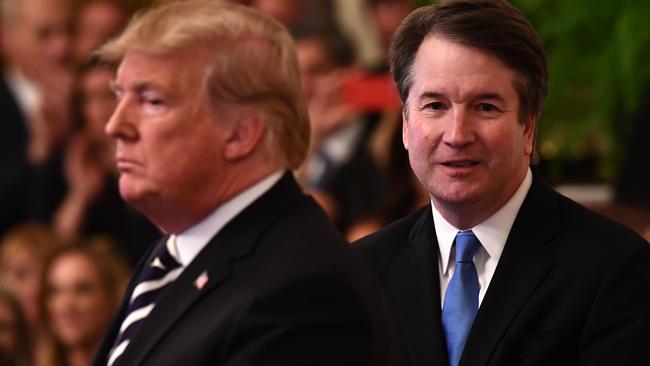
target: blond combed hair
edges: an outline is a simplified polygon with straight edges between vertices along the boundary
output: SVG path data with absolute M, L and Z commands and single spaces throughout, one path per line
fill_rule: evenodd
M 260 109 L 266 117 L 268 124 L 267 143 L 271 157 L 284 167 L 295 169 L 303 162 L 309 143 L 309 121 L 305 98 L 299 76 L 297 60 L 293 40 L 284 26 L 267 16 L 248 7 L 211 0 L 190 0 L 162 5 L 136 15 L 121 35 L 102 46 L 96 54 L 105 61 L 119 61 L 130 51 L 161 55 L 172 54 L 193 47 L 200 47 L 210 54 L 206 67 L 203 86 L 209 94 L 211 104 L 216 105 L 227 103 L 253 106 Z

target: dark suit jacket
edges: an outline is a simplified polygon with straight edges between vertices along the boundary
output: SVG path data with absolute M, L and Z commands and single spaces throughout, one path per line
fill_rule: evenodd
M 63 198 L 66 189 L 63 173 L 63 155 L 61 150 L 54 152 L 48 161 L 38 166 L 31 164 L 27 158 L 27 146 L 29 138 L 27 127 L 27 121 L 4 77 L 0 73 L 0 126 L 2 130 L 0 137 L 0 236 L 6 231 L 16 225 L 26 221 L 48 222 Z
M 535 177 L 531 188 L 517 216 L 497 267 L 467 340 L 460 366 L 496 365 L 650 365 L 650 245 L 631 231 L 584 208 L 555 192 Z M 431 366 L 448 365 L 444 336 L 441 327 L 441 307 L 438 268 L 438 247 L 431 210 L 429 206 L 358 242 L 357 246 L 365 256 L 380 279 L 393 314 L 405 364 L 415 366 Z
M 26 215 L 25 211 L 24 198 L 28 193 L 28 187 L 26 183 L 29 175 L 29 167 L 26 157 L 26 152 L 28 135 L 25 119 L 14 96 L 8 86 L 3 75 L 0 75 L 0 105 L 2 134 L 0 132 L 0 203 L 0 234 L 24 219 Z
M 153 311 L 144 321 L 116 365 L 192 365 L 387 365 L 390 346 L 386 309 L 378 286 L 371 281 L 372 275 L 362 258 L 350 248 L 336 232 L 316 203 L 308 196 L 304 196 L 289 172 L 275 186 L 238 215 L 219 232 L 162 295 Z M 92 365 L 106 365 L 107 355 L 116 337 L 117 330 L 125 315 L 125 300 Z M 202 289 L 197 289 L 195 281 L 204 270 L 210 279 Z M 130 283 L 125 299 L 129 298 L 134 285 Z
M 369 141 L 378 124 L 380 118 L 384 116 L 380 114 L 369 114 L 362 116 L 362 120 L 355 122 L 362 124 L 363 130 L 357 141 L 354 141 L 354 149 L 348 160 L 335 168 L 329 167 L 325 172 L 317 188 L 329 193 L 335 200 L 339 207 L 335 224 L 341 232 L 346 232 L 355 221 L 370 217 L 381 207 L 386 194 L 383 173 L 377 165 L 369 150 Z

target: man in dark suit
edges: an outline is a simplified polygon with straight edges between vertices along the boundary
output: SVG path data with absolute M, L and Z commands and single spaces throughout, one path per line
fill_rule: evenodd
M 0 137 L 0 201 L 0 235 L 13 226 L 25 220 L 48 221 L 60 202 L 65 189 L 63 179 L 61 150 L 71 126 L 70 105 L 72 90 L 72 71 L 69 66 L 71 14 L 66 0 L 4 0 L 0 5 L 0 44 L 3 62 L 0 77 L 0 112 L 2 116 L 2 133 Z
M 119 102 L 105 129 L 117 142 L 116 153 L 120 194 L 169 235 L 149 251 L 137 268 L 118 313 L 95 358 L 93 365 L 389 365 L 391 344 L 387 318 L 379 287 L 371 281 L 372 276 L 363 259 L 340 238 L 314 201 L 302 193 L 289 170 L 300 165 L 308 148 L 309 125 L 291 37 L 283 26 L 251 8 L 208 0 L 174 2 L 151 10 L 134 19 L 120 37 L 104 46 L 99 53 L 104 59 L 121 61 L 114 86 Z
M 586 209 L 553 191 L 529 168 L 534 147 L 536 125 L 547 89 L 547 68 L 544 50 L 530 23 L 506 1 L 448 1 L 414 11 L 399 28 L 392 45 L 391 68 L 403 101 L 403 139 L 413 171 L 430 194 L 432 204 L 356 243 L 382 282 L 399 336 L 405 365 L 650 365 L 650 245 L 629 230 Z

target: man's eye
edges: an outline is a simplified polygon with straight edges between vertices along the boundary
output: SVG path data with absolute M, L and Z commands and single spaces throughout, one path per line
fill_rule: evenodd
M 167 110 L 167 105 L 165 99 L 160 97 L 154 96 L 143 96 L 141 100 L 143 110 L 146 114 L 151 115 L 159 115 Z
M 485 112 L 489 112 L 496 111 L 497 109 L 494 105 L 487 103 L 482 103 L 478 105 L 479 109 L 479 110 Z
M 145 104 L 146 106 L 153 107 L 159 107 L 165 105 L 165 100 L 161 96 L 150 94 L 146 94 L 141 96 L 141 103 Z
M 433 110 L 440 110 L 444 108 L 443 103 L 439 102 L 433 102 L 426 105 L 426 109 Z
M 160 99 L 147 99 L 146 102 L 147 103 L 154 106 L 159 106 L 163 104 L 163 101 Z
M 42 27 L 37 30 L 37 36 L 39 40 L 45 40 L 49 38 L 51 38 L 51 36 L 54 32 L 52 28 L 50 27 Z

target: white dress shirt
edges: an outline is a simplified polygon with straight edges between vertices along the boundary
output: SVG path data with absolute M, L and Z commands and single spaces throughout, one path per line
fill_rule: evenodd
M 323 141 L 319 149 L 319 153 L 313 155 L 304 163 L 306 180 L 310 185 L 317 186 L 329 169 L 336 169 L 351 159 L 352 156 L 361 140 L 364 129 L 363 122 L 354 120 L 334 132 Z M 323 154 L 329 161 L 330 167 L 324 159 Z
M 30 80 L 24 77 L 21 73 L 16 70 L 10 70 L 5 72 L 4 76 L 8 86 L 14 96 L 21 111 L 26 118 L 26 123 L 31 123 L 31 118 L 35 116 L 38 110 L 42 98 L 39 86 Z
M 479 307 L 482 302 L 498 263 L 513 223 L 532 183 L 532 173 L 529 168 L 527 174 L 519 187 L 507 203 L 487 219 L 471 229 L 481 244 L 475 253 L 473 259 L 477 271 L 480 288 L 479 295 Z M 441 306 L 443 305 L 447 287 L 454 273 L 455 265 L 455 247 L 452 248 L 456 234 L 459 230 L 442 217 L 432 203 L 432 212 L 439 249 L 438 263 L 441 295 Z
M 277 171 L 247 189 L 220 206 L 204 219 L 181 233 L 176 235 L 176 248 L 172 254 L 179 262 L 183 268 L 186 268 L 199 253 L 216 234 L 229 222 L 247 207 L 266 192 L 281 179 L 284 171 Z

